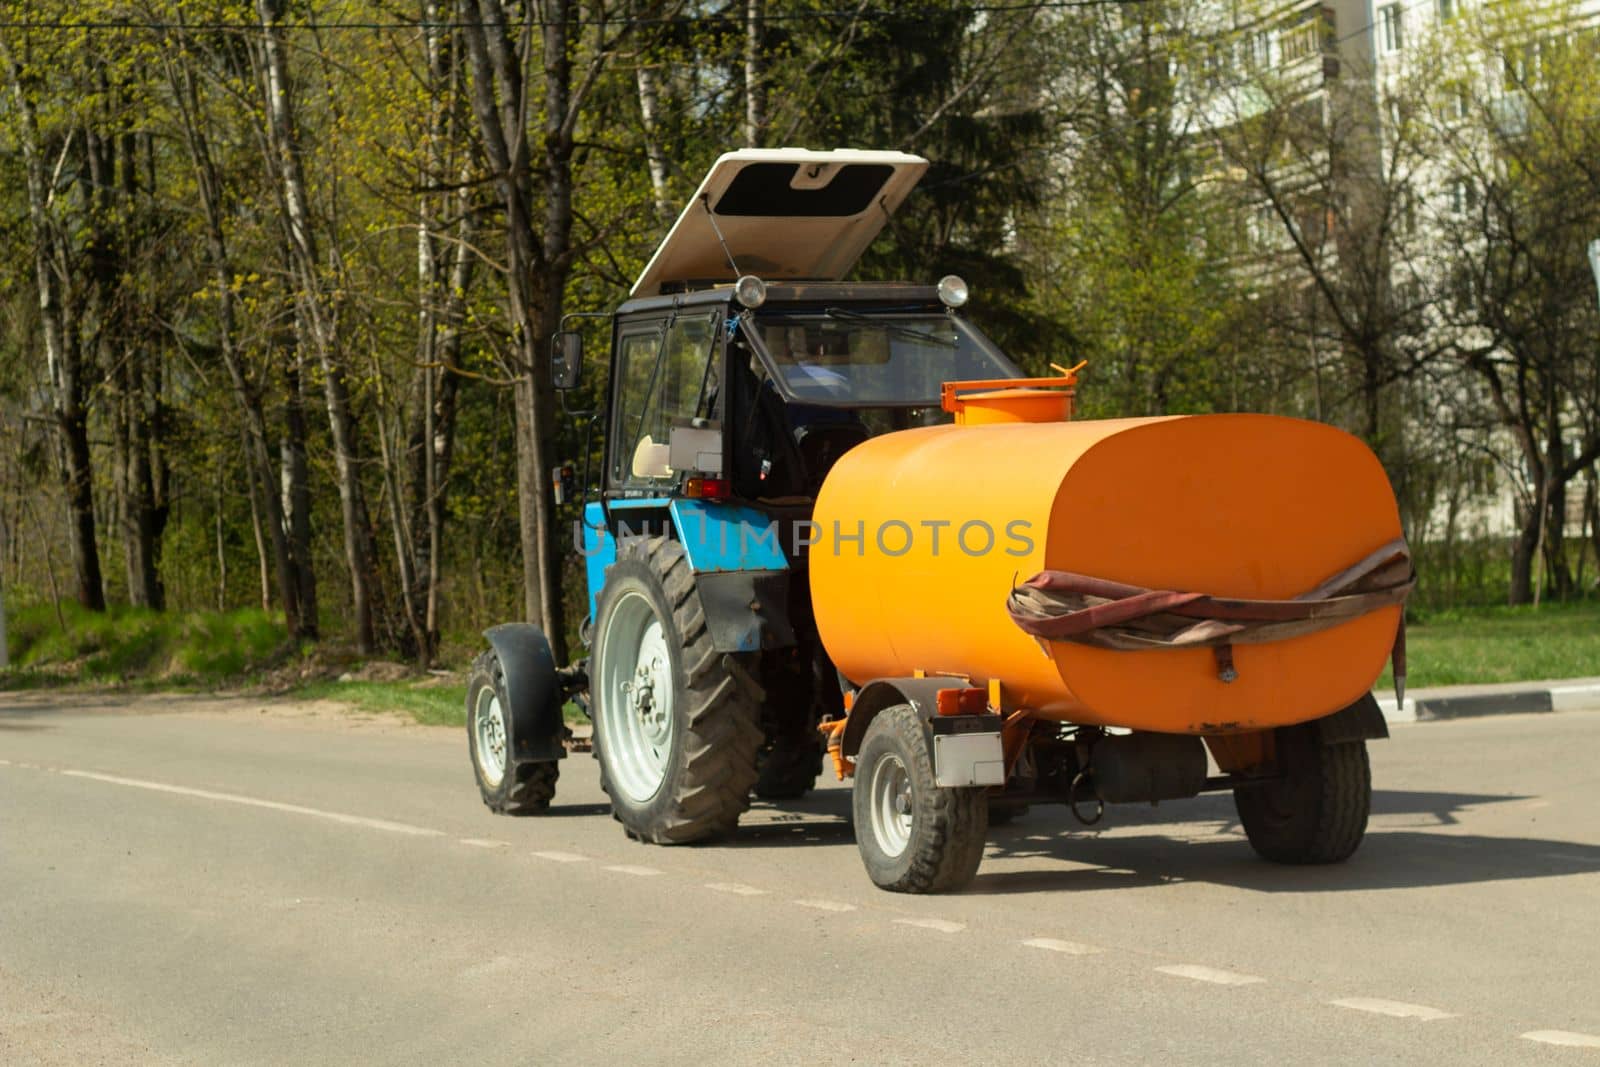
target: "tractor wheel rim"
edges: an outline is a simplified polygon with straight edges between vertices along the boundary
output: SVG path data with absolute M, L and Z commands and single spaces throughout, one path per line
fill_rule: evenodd
M 905 851 L 911 836 L 913 820 L 913 798 L 910 775 L 900 757 L 887 753 L 873 768 L 869 796 L 870 800 L 869 815 L 870 828 L 878 848 L 888 857 L 897 857 Z
M 601 717 L 602 754 L 612 783 L 634 802 L 646 802 L 658 793 L 665 779 L 677 727 L 674 704 L 675 682 L 666 630 L 651 601 L 641 593 L 624 593 L 610 613 L 606 634 L 602 637 L 601 696 L 599 711 Z
M 506 775 L 507 751 L 504 711 L 498 693 L 490 686 L 479 691 L 474 711 L 474 724 L 476 761 L 486 784 L 493 788 L 500 785 Z

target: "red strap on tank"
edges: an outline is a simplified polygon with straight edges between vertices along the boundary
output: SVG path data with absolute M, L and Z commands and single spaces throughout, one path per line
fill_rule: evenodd
M 1321 630 L 1381 608 L 1402 604 L 1417 581 L 1407 544 L 1399 538 L 1298 596 L 1284 600 L 1218 597 L 1199 593 L 1151 589 L 1063 571 L 1043 571 L 1014 588 L 1007 599 L 1007 610 L 1017 627 L 1041 640 L 1063 640 L 1119 651 L 1225 646 L 1281 640 Z M 1397 637 L 1397 674 L 1403 674 L 1404 637 Z M 1231 654 L 1218 660 L 1221 673 L 1231 673 Z

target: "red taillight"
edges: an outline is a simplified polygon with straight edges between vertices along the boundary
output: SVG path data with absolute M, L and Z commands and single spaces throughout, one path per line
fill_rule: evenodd
M 983 714 L 988 710 L 987 690 L 978 688 L 947 688 L 936 691 L 936 711 L 940 716 Z
M 686 480 L 684 492 L 687 497 L 695 499 L 722 500 L 731 496 L 731 483 L 727 479 L 698 477 L 691 477 Z

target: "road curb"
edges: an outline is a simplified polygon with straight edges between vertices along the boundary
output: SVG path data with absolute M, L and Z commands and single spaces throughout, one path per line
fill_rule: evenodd
M 1600 683 L 1541 683 L 1489 692 L 1445 693 L 1409 697 L 1397 705 L 1392 693 L 1374 693 L 1387 721 L 1391 724 L 1449 720 L 1505 714 L 1520 714 L 1575 710 L 1600 709 Z

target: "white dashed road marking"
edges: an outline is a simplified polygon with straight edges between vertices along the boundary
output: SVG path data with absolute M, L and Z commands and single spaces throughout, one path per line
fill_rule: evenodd
M 1356 997 L 1338 999 L 1328 1002 L 1333 1005 L 1349 1009 L 1374 1013 L 1399 1018 L 1413 1018 L 1423 1021 L 1432 1021 L 1456 1017 L 1451 1013 L 1427 1006 L 1375 998 Z
M 792 902 L 800 906 L 817 910 L 833 912 L 846 912 L 856 910 L 856 905 L 841 902 L 819 899 L 800 899 Z
M 1027 939 L 1021 942 L 1023 946 L 1072 955 L 1085 955 L 1097 953 L 1103 950 L 1096 947 L 1074 942 L 1050 938 L 1040 938 Z
M 342 824 L 418 837 L 441 837 L 443 832 L 427 827 L 243 795 L 81 770 L 60 769 L 63 776 L 184 797 L 195 798 L 323 819 Z M 1333 1006 L 1398 1018 L 1432 1021 L 1454 1018 L 1454 1014 L 1432 1007 L 1376 998 L 1356 997 L 1328 1001 Z M 1265 978 L 1194 964 L 1175 964 L 1155 967 L 1159 973 L 1225 986 L 1240 986 L 1266 982 Z M 1600 1036 L 1561 1030 L 1538 1030 L 1521 1033 L 1521 1039 L 1548 1045 L 1600 1049 Z M 1095 946 L 1047 937 L 1038 937 L 1020 941 L 1022 946 L 1069 955 L 1089 955 L 1104 951 Z M 952 934 L 967 930 L 967 924 L 943 919 L 902 917 L 891 920 L 894 924 Z M 794 905 L 818 911 L 838 913 L 857 911 L 857 905 L 826 898 L 793 899 Z M 748 896 L 766 895 L 767 891 L 741 882 L 705 882 L 704 888 L 731 895 Z M 543 850 L 531 852 L 534 857 L 560 863 L 586 863 L 588 856 L 565 851 Z M 620 864 L 605 866 L 605 870 L 638 877 L 660 876 L 664 871 L 645 865 Z M 486 849 L 509 848 L 506 841 L 468 837 L 457 839 L 461 845 Z M 1585 863 L 1594 862 L 1591 856 L 1570 852 L 1553 851 L 1540 854 L 1548 859 Z M 0 759 L 0 765 L 30 768 L 34 765 Z M 1467 845 L 1444 838 L 1442 843 Z
M 1214 984 L 1236 986 L 1265 982 L 1264 978 L 1193 964 L 1177 964 L 1155 967 L 1157 971 L 1166 974 Z
M 933 918 L 897 918 L 892 921 L 896 924 L 933 930 L 944 933 L 957 933 L 966 929 L 967 924 Z
M 635 876 L 644 877 L 656 876 L 663 873 L 658 869 L 645 866 L 629 865 L 610 865 L 603 868 L 609 871 Z
M 157 782 L 77 770 L 62 770 L 62 775 L 175 795 L 242 805 L 319 818 L 344 824 L 414 836 L 442 836 L 441 831 L 392 821 L 323 810 L 292 804 L 240 795 L 173 785 Z
M 1527 1032 L 1520 1035 L 1524 1039 L 1540 1043 L 1573 1047 L 1600 1048 L 1600 1036 L 1557 1030 L 1541 1030 Z

